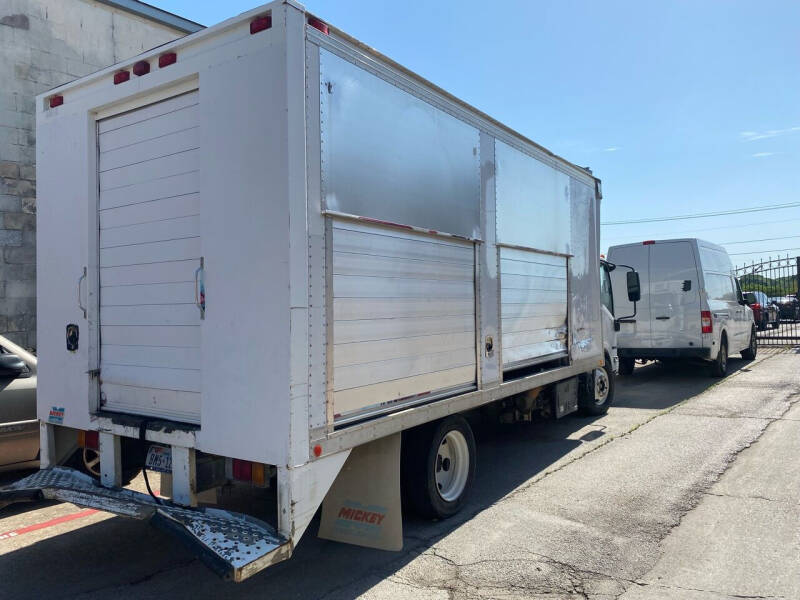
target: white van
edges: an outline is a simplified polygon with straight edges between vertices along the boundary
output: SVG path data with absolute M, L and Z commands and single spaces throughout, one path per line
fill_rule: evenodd
M 656 360 L 671 358 L 695 358 L 710 361 L 712 374 L 719 377 L 726 375 L 728 354 L 739 351 L 744 359 L 754 359 L 758 348 L 752 311 L 745 303 L 737 279 L 733 276 L 731 262 L 724 248 L 702 240 L 688 239 L 654 240 L 610 247 L 608 254 L 609 262 L 632 267 L 640 274 L 641 298 L 636 311 L 625 303 L 625 293 L 616 293 L 619 303 L 618 311 L 637 315 L 622 321 L 617 340 L 621 375 L 632 374 L 635 359 Z M 620 272 L 611 272 L 614 290 L 625 290 L 626 283 Z

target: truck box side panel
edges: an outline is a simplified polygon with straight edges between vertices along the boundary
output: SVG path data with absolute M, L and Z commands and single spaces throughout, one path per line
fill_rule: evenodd
M 569 177 L 506 143 L 495 141 L 496 177 L 496 232 L 499 249 L 500 283 L 500 309 L 503 368 L 509 368 L 567 355 L 567 339 L 568 283 L 567 256 L 571 251 Z
M 307 255 L 307 241 L 300 250 L 290 250 L 290 202 L 305 203 L 305 197 L 289 197 L 287 137 L 305 138 L 302 130 L 290 130 L 287 121 L 289 112 L 305 110 L 302 102 L 289 104 L 287 97 L 286 29 L 282 25 L 284 18 L 273 13 L 273 28 L 244 40 L 238 52 L 221 61 L 211 61 L 200 71 L 201 169 L 201 225 L 205 263 L 206 314 L 202 324 L 202 364 L 203 380 L 201 429 L 196 436 L 203 451 L 279 465 L 287 465 L 290 433 L 290 359 L 291 353 L 290 278 L 291 252 L 301 260 Z M 291 33 L 299 41 L 301 24 Z M 285 5 L 280 8 L 281 13 L 295 10 Z M 302 71 L 295 74 L 302 83 Z
M 474 383 L 476 374 L 474 276 L 474 249 L 472 244 L 377 226 L 337 220 L 333 225 L 333 301 L 334 305 L 333 348 L 335 415 L 342 415 L 421 394 Z
M 65 105 L 60 111 L 50 111 L 38 115 L 37 124 L 37 350 L 39 362 L 37 385 L 37 416 L 45 423 L 50 422 L 50 410 L 55 407 L 63 409 L 63 425 L 83 429 L 90 427 L 90 412 L 96 410 L 96 388 L 85 373 L 96 367 L 91 355 L 92 326 L 80 308 L 75 294 L 79 284 L 82 305 L 89 307 L 97 292 L 91 284 L 91 257 L 96 250 L 91 241 L 97 238 L 95 197 L 92 188 L 96 188 L 95 162 L 89 148 L 93 148 L 94 125 L 84 111 L 76 111 Z M 79 326 L 78 348 L 73 351 L 66 350 L 65 327 L 68 323 Z M 85 269 L 88 277 L 79 280 Z M 94 317 L 90 309 L 88 317 Z
M 572 256 L 569 261 L 569 292 L 570 296 L 569 319 L 571 340 L 570 357 L 572 361 L 598 357 L 602 360 L 603 354 L 600 289 L 598 267 L 599 263 L 598 240 L 599 199 L 595 188 L 573 177 L 569 177 L 569 186 L 571 231 L 569 236 Z
M 479 237 L 480 221 L 480 195 L 479 136 L 478 130 L 395 85 L 326 50 L 320 50 L 320 87 L 324 206 L 328 210 L 430 229 L 466 237 Z
M 199 214 L 199 145 L 198 92 L 194 91 L 98 122 L 99 170 L 99 254 L 100 272 L 101 402 L 105 409 L 196 423 L 200 423 L 201 361 L 200 310 L 195 304 L 195 277 L 202 255 Z M 193 199 L 180 205 L 184 210 L 175 210 L 175 198 Z M 114 211 L 111 220 L 103 215 L 108 211 Z

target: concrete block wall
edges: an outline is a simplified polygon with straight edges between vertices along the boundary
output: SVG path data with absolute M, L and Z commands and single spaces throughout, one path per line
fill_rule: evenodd
M 36 345 L 36 179 L 35 156 L 35 95 L 130 57 L 185 34 L 167 26 L 92 0 L 0 0 L 0 146 L 0 332 L 22 346 L 35 349 Z

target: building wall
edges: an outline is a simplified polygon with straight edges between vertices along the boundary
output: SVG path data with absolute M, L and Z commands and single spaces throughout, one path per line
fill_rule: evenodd
M 35 250 L 36 246 L 35 95 L 182 36 L 183 32 L 92 0 L 0 0 L 0 142 L 0 332 L 21 345 L 36 348 L 36 295 Z

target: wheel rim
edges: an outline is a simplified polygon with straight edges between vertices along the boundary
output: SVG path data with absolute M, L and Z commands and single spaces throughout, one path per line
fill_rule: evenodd
M 88 448 L 84 448 L 82 457 L 85 469 L 96 477 L 100 477 L 101 474 L 100 469 L 100 457 L 98 451 Z
M 460 431 L 452 430 L 446 434 L 439 445 L 435 462 L 435 481 L 439 495 L 444 501 L 451 502 L 457 500 L 464 490 L 467 482 L 470 464 L 469 448 L 465 437 Z
M 606 401 L 610 390 L 610 384 L 608 374 L 604 368 L 599 368 L 594 370 L 595 404 L 599 406 L 603 405 Z

